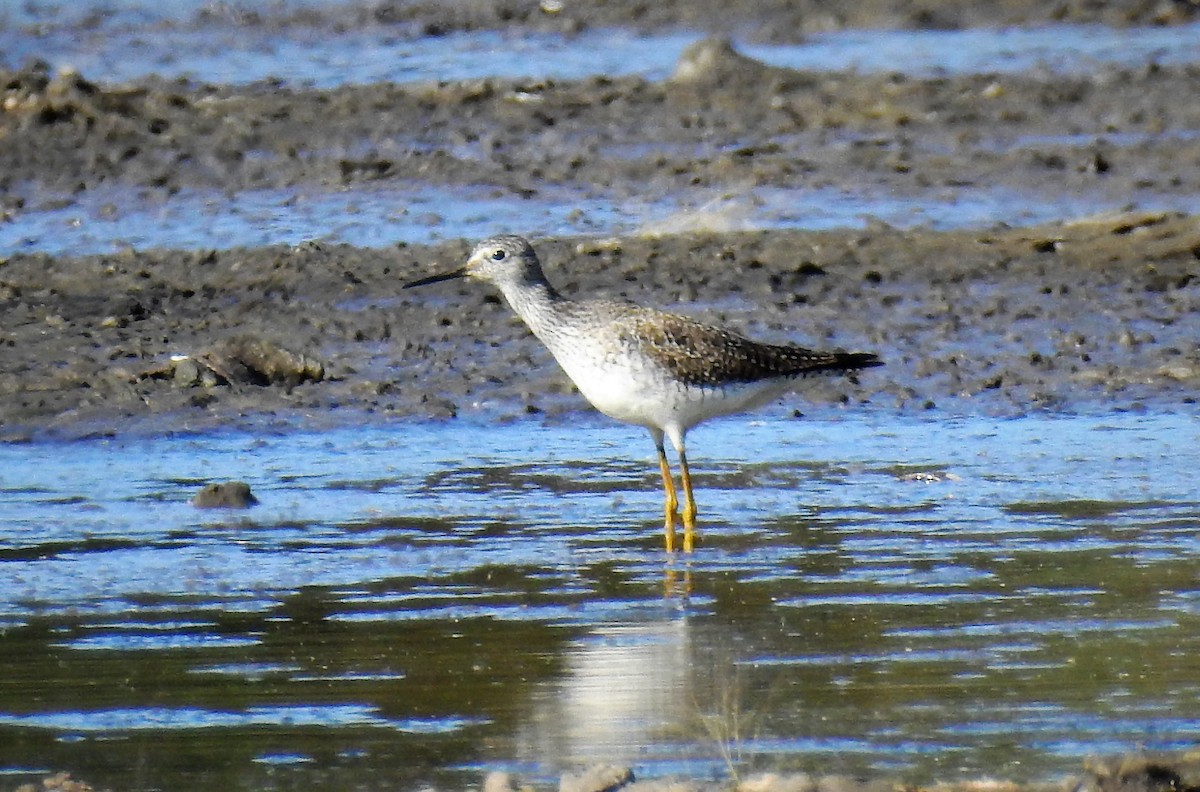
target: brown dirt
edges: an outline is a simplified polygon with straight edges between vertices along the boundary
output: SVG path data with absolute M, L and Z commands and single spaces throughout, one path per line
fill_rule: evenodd
M 169 193 L 187 187 L 336 189 L 380 183 L 484 184 L 521 196 L 560 186 L 582 196 L 668 195 L 696 187 L 750 194 L 757 187 L 853 186 L 903 196 L 944 186 L 997 185 L 1119 199 L 1142 189 L 1186 198 L 1200 190 L 1200 67 L 1104 67 L 1085 77 L 1039 73 L 918 78 L 899 75 L 800 72 L 764 66 L 711 39 L 689 51 L 675 80 L 596 77 L 575 82 L 483 80 L 451 84 L 351 86 L 325 91 L 258 85 L 239 88 L 160 80 L 114 87 L 36 65 L 0 75 L 0 215 L 34 211 L 21 190 L 29 182 L 75 193 L 119 184 Z M 1038 226 L 945 232 L 874 225 L 864 230 L 733 232 L 704 230 L 616 239 L 537 239 L 551 276 L 567 293 L 619 295 L 730 323 L 765 338 L 878 352 L 889 363 L 854 382 L 831 380 L 814 389 L 817 403 L 870 402 L 883 409 L 1012 411 L 1192 406 L 1200 377 L 1195 314 L 1200 307 L 1200 223 L 1190 215 L 1132 212 Z M 459 262 L 468 246 L 457 242 L 379 250 L 324 245 L 211 251 L 152 250 L 79 257 L 14 254 L 0 262 L 0 425 L 10 440 L 47 428 L 72 433 L 140 424 L 155 431 L 282 417 L 505 415 L 585 409 L 547 355 L 489 291 L 465 283 L 400 293 L 402 281 Z M 1114 24 L 1187 22 L 1196 16 L 1193 3 L 783 3 L 739 3 L 738 30 L 776 39 L 847 24 L 923 27 L 1064 20 Z M 688 27 L 723 33 L 731 16 L 723 3 L 567 4 L 556 14 L 526 4 L 375 4 L 337 24 L 416 26 L 430 34 L 501 24 L 571 31 L 621 22 L 640 28 Z M 312 11 L 245 24 L 312 24 Z M 1059 142 L 1012 143 L 1053 134 Z
M 1119 216 L 1040 228 L 938 233 L 877 228 L 856 232 L 760 232 L 612 240 L 541 240 L 550 275 L 568 293 L 598 293 L 669 306 L 739 326 L 756 336 L 880 352 L 889 365 L 862 374 L 860 383 L 826 380 L 810 396 L 822 401 L 868 400 L 887 409 L 954 409 L 1018 412 L 1030 409 L 1098 409 L 1193 405 L 1200 374 L 1194 327 L 1200 304 L 1200 228 L 1193 218 L 1172 215 Z M 33 427 L 112 423 L 114 417 L 168 416 L 160 428 L 212 426 L 247 415 L 367 412 L 398 416 L 445 416 L 468 412 L 561 412 L 585 407 L 546 353 L 492 293 L 474 283 L 448 284 L 402 293 L 399 285 L 423 273 L 452 267 L 464 256 L 464 243 L 379 251 L 321 246 L 190 253 L 159 251 L 76 258 L 19 255 L 0 268 L 5 324 L 0 351 L 0 401 L 9 433 Z M 318 376 L 278 376 L 228 376 L 228 349 L 243 349 L 247 336 L 306 361 L 322 361 Z M 180 374 L 175 355 L 200 361 L 219 375 Z

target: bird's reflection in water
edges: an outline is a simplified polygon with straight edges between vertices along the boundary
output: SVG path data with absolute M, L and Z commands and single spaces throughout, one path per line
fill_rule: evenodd
M 691 649 L 688 618 L 598 627 L 568 649 L 564 676 L 536 692 L 532 713 L 517 737 L 517 759 L 542 765 L 567 765 L 591 762 L 635 762 L 647 747 L 684 728 L 694 705 L 688 693 Z
M 664 567 L 663 586 L 663 594 L 666 599 L 678 598 L 681 602 L 685 602 L 692 592 L 692 578 L 690 565 L 686 564 L 681 567 L 676 567 L 674 563 L 670 563 Z

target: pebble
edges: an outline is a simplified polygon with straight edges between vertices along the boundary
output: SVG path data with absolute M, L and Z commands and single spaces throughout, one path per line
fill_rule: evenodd
M 610 792 L 621 788 L 634 781 L 634 775 L 629 767 L 621 765 L 596 764 L 577 774 L 567 773 L 560 778 L 559 792 Z
M 211 483 L 205 486 L 192 500 L 192 504 L 198 508 L 226 508 L 241 509 L 250 507 L 258 503 L 258 499 L 254 496 L 249 485 L 241 481 L 230 481 L 221 483 Z

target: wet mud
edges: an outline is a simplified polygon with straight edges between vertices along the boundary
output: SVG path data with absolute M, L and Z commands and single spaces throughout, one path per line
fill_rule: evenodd
M 715 1 L 621 2 L 598 4 L 545 1 L 536 3 L 480 2 L 439 3 L 434 0 L 427 2 L 386 2 L 369 5 L 348 15 L 355 25 L 372 20 L 413 25 L 430 34 L 518 25 L 568 34 L 595 27 L 618 26 L 652 30 L 675 27 L 725 33 L 737 31 L 752 33 L 756 38 L 790 39 L 831 28 L 858 27 L 931 28 L 1023 24 L 1052 21 L 1096 23 L 1119 26 L 1137 24 L 1171 24 L 1192 18 L 1197 10 L 1194 3 L 1145 0 L 1119 0 L 1115 2 L 1076 0 L 1047 4 L 1029 0 L 974 1 L 955 3 L 871 0 L 862 3 L 766 0 L 741 0 L 732 4 Z M 291 15 L 294 20 L 309 20 L 313 12 L 298 11 Z
M 669 79 L 597 76 L 576 81 L 483 79 L 464 82 L 352 85 L 325 91 L 267 82 L 238 87 L 156 78 L 122 86 L 39 62 L 0 71 L 0 224 L 116 186 L 167 197 L 184 189 L 328 191 L 404 185 L 487 186 L 499 196 L 535 197 L 552 190 L 613 202 L 699 190 L 752 202 L 760 189 L 851 188 L 897 197 L 971 185 L 1102 198 L 1128 210 L 1019 227 L 997 222 L 966 229 L 898 228 L 871 221 L 861 228 L 744 230 L 723 202 L 647 223 L 640 233 L 535 239 L 550 278 L 567 294 L 623 297 L 726 323 L 762 339 L 878 353 L 887 364 L 857 377 L 810 382 L 775 410 L 802 412 L 853 407 L 936 414 L 1153 409 L 1194 411 L 1200 380 L 1200 215 L 1140 208 L 1134 197 L 1148 191 L 1185 202 L 1200 192 L 1200 65 L 1098 66 L 1088 74 L 1032 72 L 918 77 L 903 73 L 806 72 L 773 67 L 746 57 L 725 35 L 776 43 L 849 26 L 928 28 L 1058 22 L 1134 25 L 1181 25 L 1198 19 L 1195 2 L 783 3 L 642 2 L 536 3 L 375 3 L 337 14 L 317 8 L 248 12 L 213 3 L 198 15 L 242 15 L 232 23 L 251 26 L 395 27 L 398 34 L 431 36 L 493 28 L 573 33 L 616 25 L 644 31 L 693 30 L 711 35 L 688 50 Z M 461 264 L 470 239 L 376 249 L 318 242 L 247 249 L 214 238 L 206 250 L 157 249 L 77 256 L 0 249 L 0 441 L 143 431 L 162 433 L 241 425 L 561 416 L 590 408 L 496 294 L 477 284 L 453 283 L 401 292 L 403 282 Z M 1198 789 L 1195 754 L 1097 762 L 1057 789 L 1110 792 Z M 869 786 L 856 780 L 780 775 L 746 779 L 745 790 L 827 790 Z M 1007 782 L 983 780 L 936 789 L 1017 789 Z M 90 789 L 60 774 L 42 784 L 47 789 Z
M 1195 317 L 1200 308 L 1200 229 L 1192 217 L 1158 214 L 1105 217 L 1033 228 L 948 232 L 872 227 L 861 231 L 704 233 L 602 240 L 550 239 L 538 241 L 550 278 L 569 294 L 600 294 L 669 307 L 739 327 L 755 337 L 879 353 L 888 364 L 851 380 L 812 381 L 787 407 L 869 402 L 888 410 L 961 410 L 1003 413 L 1193 405 L 1200 376 Z M 400 285 L 424 273 L 454 267 L 465 257 L 466 242 L 383 250 L 317 245 L 229 251 L 150 251 L 72 258 L 14 255 L 0 269 L 0 296 L 6 317 L 0 355 L 0 402 L 6 430 L 15 438 L 45 426 L 69 433 L 111 430 L 132 419 L 165 430 L 205 427 L 262 418 L 446 417 L 474 413 L 488 418 L 589 409 L 548 355 L 493 292 L 474 283 L 445 284 L 401 293 Z
M 553 185 L 611 200 L 701 188 L 752 201 L 759 188 L 851 187 L 894 195 L 974 184 L 1117 198 L 1148 190 L 1185 199 L 1200 190 L 1200 66 L 1099 67 L 1082 77 L 1039 72 L 918 78 L 901 74 L 813 73 L 766 66 L 716 36 L 689 47 L 669 80 L 597 77 L 568 82 L 485 79 L 462 83 L 376 84 L 315 91 L 266 83 L 235 87 L 153 79 L 134 85 L 106 85 L 38 63 L 0 74 L 0 184 L 5 218 L 48 207 L 28 185 L 70 196 L 115 185 L 168 195 L 183 188 L 326 190 L 389 184 L 489 185 L 500 195 L 533 196 Z M 767 339 L 875 351 L 889 363 L 854 382 L 822 383 L 813 398 L 826 403 L 870 401 L 890 409 L 1074 409 L 1191 404 L 1200 375 L 1194 316 L 1200 304 L 1200 224 L 1189 214 L 1138 211 L 1063 220 L 1035 227 L 942 231 L 869 225 L 861 229 L 736 231 L 718 202 L 618 238 L 536 240 L 552 278 L 569 294 L 618 295 L 730 323 Z M 581 399 L 494 294 L 468 284 L 400 294 L 404 280 L 459 262 L 467 242 L 368 249 L 319 244 L 231 250 L 215 237 L 210 251 L 144 250 L 76 257 L 7 251 L 0 269 L 0 422 L 13 438 L 42 427 L 121 426 L 123 419 L 165 416 L 161 429 L 219 424 L 250 416 L 373 413 L 383 416 L 451 416 L 478 409 L 506 415 L 585 409 Z M 1056 20 L 1170 24 L 1194 19 L 1189 3 L 1125 4 L 968 4 L 937 12 L 846 4 L 825 18 L 807 6 L 748 4 L 742 28 L 779 31 L 852 24 L 925 26 Z M 621 22 L 632 27 L 723 30 L 718 4 L 669 4 L 587 8 L 553 4 L 516 14 L 499 5 L 382 5 L 341 24 L 421 24 L 428 34 L 497 24 L 570 30 Z M 295 24 L 280 16 L 256 24 Z
M 106 86 L 36 63 L 16 72 L 0 72 L 4 108 L 0 179 L 8 213 L 31 209 L 22 196 L 27 182 L 72 193 L 113 183 L 169 193 L 188 187 L 214 187 L 228 191 L 275 188 L 345 188 L 383 183 L 486 184 L 506 193 L 531 196 L 552 186 L 568 185 L 587 195 L 642 196 L 703 187 L 739 192 L 770 186 L 872 186 L 899 194 L 941 185 L 987 184 L 1123 195 L 1147 189 L 1190 196 L 1200 188 L 1195 168 L 1200 156 L 1200 66 L 1098 67 L 1092 75 L 990 74 L 919 78 L 899 74 L 816 73 L 768 66 L 740 54 L 725 38 L 700 40 L 684 52 L 670 80 L 598 76 L 577 81 L 482 79 L 456 83 L 376 84 L 310 91 L 268 84 L 234 87 L 152 79 L 138 85 Z
M 1200 761 L 1194 751 L 1171 754 L 1138 754 L 1089 760 L 1080 773 L 1057 782 L 1020 785 L 990 778 L 917 786 L 885 780 L 870 780 L 839 775 L 817 776 L 806 773 L 758 772 L 722 782 L 672 779 L 639 780 L 626 766 L 600 764 L 564 774 L 559 783 L 559 792 L 615 792 L 619 790 L 646 792 L 727 792 L 867 792 L 920 792 L 1063 792 L 1196 792 L 1200 787 Z M 64 771 L 43 777 L 41 784 L 27 783 L 16 788 L 16 792 L 95 792 L 98 788 Z M 495 771 L 483 778 L 480 787 L 484 792 L 515 792 L 540 789 L 507 772 Z

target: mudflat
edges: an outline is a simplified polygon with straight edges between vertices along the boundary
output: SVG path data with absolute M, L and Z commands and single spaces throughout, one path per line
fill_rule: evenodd
M 53 59 L 0 63 L 0 224 L 11 225 L 65 208 L 101 205 L 95 223 L 122 219 L 124 195 L 150 196 L 164 205 L 191 190 L 236 197 L 259 189 L 291 194 L 387 192 L 401 196 L 417 186 L 492 192 L 499 200 L 635 203 L 650 197 L 714 196 L 626 231 L 533 237 L 550 279 L 567 295 L 621 297 L 730 325 L 756 338 L 878 353 L 887 365 L 852 378 L 806 381 L 782 409 L 802 413 L 846 407 L 931 415 L 1141 410 L 1193 412 L 1200 379 L 1200 133 L 1200 62 L 1098 60 L 1091 68 L 921 72 L 899 58 L 893 70 L 802 70 L 774 66 L 748 55 L 743 42 L 803 45 L 812 35 L 851 28 L 939 31 L 995 26 L 1094 25 L 1110 31 L 1195 26 L 1199 8 L 1188 0 L 938 2 L 751 1 L 411 2 L 249 9 L 204 3 L 188 21 L 147 21 L 144 36 L 184 29 L 241 29 L 260 38 L 382 30 L 400 40 L 428 40 L 484 30 L 505 33 L 490 59 L 519 59 L 522 34 L 546 34 L 582 43 L 589 32 L 617 27 L 641 34 L 702 33 L 663 77 L 602 74 L 573 79 L 501 78 L 309 86 L 291 79 L 238 81 L 153 75 L 123 83 Z M 429 239 L 377 248 L 320 241 L 246 248 L 216 233 L 202 246 L 175 243 L 98 253 L 51 253 L 35 244 L 0 248 L 0 440 L 200 430 L 222 426 L 570 415 L 589 408 L 539 344 L 485 285 L 459 282 L 402 292 L 404 282 L 461 265 L 474 240 L 445 238 L 437 213 L 400 202 L 396 213 L 428 212 Z M 756 228 L 745 215 L 766 197 L 844 192 L 929 204 L 944 195 L 943 223 L 887 224 L 871 217 L 837 227 L 796 223 Z M 1052 786 L 1101 792 L 1200 789 L 1195 750 L 1175 756 L 1092 762 L 1079 777 Z M 765 774 L 742 789 L 909 788 L 901 782 Z M 995 214 L 957 223 L 957 196 L 976 189 L 996 202 Z M 100 9 L 62 25 L 86 37 L 123 11 Z M 13 10 L 0 23 L 34 42 L 50 41 L 40 23 L 22 21 Z M 940 789 L 1050 789 L 982 779 L 936 785 Z M 1050 195 L 1066 210 L 1022 212 L 1022 203 Z M 41 784 L 48 789 L 90 788 L 57 774 Z M 506 792 L 512 779 L 492 775 L 486 788 Z M 27 555 L 61 553 L 37 540 Z
M 552 279 L 568 294 L 618 296 L 722 322 L 769 340 L 878 352 L 889 364 L 851 381 L 826 381 L 803 388 L 817 404 L 870 402 L 890 410 L 1014 411 L 1192 405 L 1200 378 L 1196 312 L 1200 305 L 1200 222 L 1185 210 L 1141 210 L 1133 197 L 1151 191 L 1184 207 L 1200 188 L 1200 65 L 1099 65 L 1087 75 L 1032 71 L 923 77 L 903 73 L 812 72 L 769 66 L 744 55 L 723 35 L 733 26 L 763 40 L 802 39 L 810 31 L 848 25 L 923 27 L 1018 23 L 1189 24 L 1196 9 L 1188 4 L 1064 4 L 1051 14 L 1038 3 L 962 4 L 934 11 L 880 4 L 744 4 L 735 26 L 717 4 L 543 4 L 513 15 L 489 4 L 379 6 L 337 20 L 342 27 L 388 24 L 427 36 L 484 28 L 575 33 L 618 23 L 641 30 L 700 29 L 713 34 L 689 47 L 668 79 L 597 76 L 573 81 L 498 79 L 410 84 L 377 83 L 318 90 L 276 82 L 232 86 L 151 77 L 134 84 L 107 84 L 39 62 L 1 73 L 0 180 L 8 220 L 48 208 L 23 196 L 28 183 L 76 197 L 118 185 L 168 196 L 185 189 L 355 190 L 387 185 L 489 186 L 503 196 L 538 196 L 551 189 L 587 199 L 710 189 L 731 198 L 618 235 L 535 239 Z M 46 428 L 65 432 L 118 431 L 132 422 L 152 431 L 263 419 L 518 414 L 588 409 L 544 351 L 488 289 L 469 283 L 401 293 L 403 281 L 460 263 L 472 240 L 366 248 L 320 243 L 244 249 L 214 239 L 209 249 L 155 249 L 88 255 L 6 251 L 0 269 L 0 425 L 12 439 Z M 962 228 L 866 226 L 831 230 L 745 229 L 736 208 L 761 190 L 799 186 L 876 192 L 897 198 L 966 185 L 1007 188 L 1017 197 L 1046 191 L 1129 202 L 1129 210 L 1065 217 L 1025 227 L 996 222 Z M 258 19 L 259 25 L 334 24 L 312 10 Z

